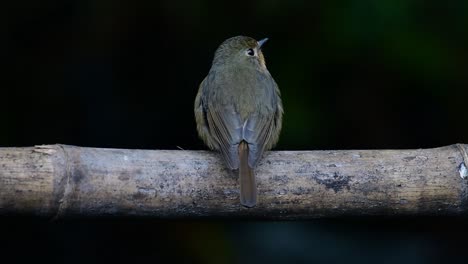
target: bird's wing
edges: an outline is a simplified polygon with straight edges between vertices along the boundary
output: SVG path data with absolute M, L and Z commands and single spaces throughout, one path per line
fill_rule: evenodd
M 194 108 L 195 115 L 198 133 L 200 137 L 210 149 L 216 149 L 216 143 L 211 139 L 209 127 L 208 128 L 207 111 L 206 98 L 204 95 L 204 87 L 206 83 L 207 78 L 205 78 L 200 85 L 195 101 Z
M 218 105 L 210 104 L 207 109 L 207 121 L 211 136 L 216 141 L 220 151 L 222 154 L 228 165 L 232 169 L 236 169 L 239 167 L 238 146 L 242 139 L 242 123 L 239 114 L 234 109 L 234 107 L 227 105 Z
M 277 139 L 274 138 L 274 135 L 279 134 L 280 125 L 281 124 L 277 123 L 281 121 L 277 119 L 277 113 L 274 115 L 261 117 L 258 115 L 251 116 L 247 121 L 243 129 L 243 139 L 249 143 L 249 166 L 255 167 L 257 163 L 262 156 L 265 150 L 269 149 L 276 143 Z
M 265 150 L 269 150 L 275 145 L 278 140 L 282 124 L 283 109 L 279 89 L 276 83 L 270 75 L 259 74 L 258 76 L 263 81 L 259 82 L 265 84 L 271 89 L 263 89 L 271 92 L 265 97 L 269 100 L 258 105 L 258 106 L 262 105 L 267 108 L 267 110 L 261 108 L 257 109 L 256 113 L 250 116 L 243 128 L 243 139 L 249 143 L 249 166 L 254 167 L 262 156 Z
M 220 100 L 210 99 L 212 95 L 206 85 L 213 85 L 212 81 L 208 75 L 201 84 L 195 102 L 195 114 L 197 121 L 197 128 L 200 136 L 207 145 L 212 149 L 219 150 L 228 165 L 231 169 L 235 169 L 239 168 L 238 145 L 242 138 L 242 125 L 240 116 L 235 110 L 232 104 L 229 103 L 229 99 L 224 101 Z

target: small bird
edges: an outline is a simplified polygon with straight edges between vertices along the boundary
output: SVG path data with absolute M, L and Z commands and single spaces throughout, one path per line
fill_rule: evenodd
M 225 40 L 216 50 L 210 71 L 199 87 L 194 108 L 198 134 L 208 147 L 221 153 L 228 167 L 233 170 L 238 170 L 240 185 L 240 203 L 246 207 L 254 207 L 257 202 L 257 188 L 253 170 L 265 151 L 271 149 L 278 140 L 282 124 L 283 107 L 281 101 L 279 88 L 267 69 L 261 48 L 268 39 L 266 38 L 259 41 L 247 36 L 237 36 Z

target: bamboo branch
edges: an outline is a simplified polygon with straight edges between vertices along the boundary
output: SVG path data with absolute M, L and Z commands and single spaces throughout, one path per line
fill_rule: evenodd
M 468 215 L 466 145 L 458 144 L 440 148 L 409 150 L 357 150 L 335 151 L 276 151 L 268 153 L 256 170 L 259 193 L 259 204 L 250 210 L 239 205 L 239 186 L 236 174 L 226 169 L 223 162 L 215 153 L 204 151 L 102 149 L 59 145 L 49 145 L 21 148 L 0 148 L 0 215 L 36 215 L 48 217 L 99 216 L 146 216 L 159 218 L 172 217 L 249 217 L 259 219 L 302 219 L 324 217 L 380 215 L 390 216 L 415 215 Z

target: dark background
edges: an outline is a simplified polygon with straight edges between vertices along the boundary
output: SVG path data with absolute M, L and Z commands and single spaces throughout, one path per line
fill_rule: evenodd
M 5 68 L 1 71 L 0 98 L 0 147 L 8 147 L 58 143 L 94 147 L 154 149 L 205 149 L 197 137 L 193 115 L 193 103 L 199 84 L 208 72 L 214 51 L 224 39 L 241 34 L 257 38 L 271 38 L 264 48 L 268 68 L 281 89 L 285 112 L 282 135 L 277 149 L 297 150 L 336 149 L 426 148 L 462 142 L 468 144 L 468 124 L 465 117 L 468 79 L 468 2 L 464 0 L 437 1 L 403 0 L 293 1 L 138 1 L 84 0 L 40 1 L 8 1 L 0 10 L 1 28 L 0 59 Z M 328 219 L 305 222 L 169 221 L 142 219 L 81 219 L 53 222 L 44 219 L 10 218 L 0 219 L 0 253 L 14 261 L 93 263 L 105 261 L 183 261 L 189 263 L 283 263 L 291 261 L 302 263 L 438 263 L 464 259 L 468 232 L 467 219 L 442 218 L 368 219 Z

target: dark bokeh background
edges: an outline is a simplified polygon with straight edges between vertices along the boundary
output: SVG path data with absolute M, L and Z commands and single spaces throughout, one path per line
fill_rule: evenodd
M 1 26 L 0 60 L 5 67 L 0 74 L 0 146 L 7 147 L 57 143 L 97 147 L 155 149 L 204 149 L 203 143 L 197 138 L 193 116 L 193 101 L 199 84 L 208 72 L 214 51 L 225 38 L 241 34 L 270 40 L 264 49 L 268 67 L 281 89 L 285 111 L 284 127 L 278 149 L 317 149 L 426 148 L 468 141 L 468 123 L 465 118 L 468 78 L 468 2 L 464 0 L 437 1 L 433 0 L 264 1 L 138 1 L 84 0 L 38 1 L 24 0 L 5 3 L 0 10 Z M 156 262 L 169 259 L 194 263 L 254 263 L 260 261 L 279 263 L 291 261 L 302 263 L 438 263 L 450 260 L 463 260 L 468 230 L 465 219 L 333 219 L 297 223 L 257 222 L 158 221 L 137 219 L 107 220 L 75 220 L 52 222 L 42 219 L 4 219 L 0 219 L 0 241 L 5 243 L 0 252 L 13 260 L 86 263 L 94 263 L 111 260 Z

